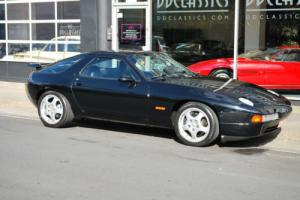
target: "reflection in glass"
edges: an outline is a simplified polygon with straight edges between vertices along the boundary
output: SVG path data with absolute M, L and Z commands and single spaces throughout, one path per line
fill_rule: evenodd
M 8 24 L 8 39 L 11 40 L 29 40 L 29 24 Z
M 0 4 L 0 20 L 5 20 L 5 8 L 4 4 Z
M 38 23 L 40 24 L 32 24 L 32 39 L 35 40 L 50 40 L 54 38 L 55 36 L 55 24 L 53 23 L 46 24 L 42 24 Z
M 26 61 L 26 55 L 29 51 L 29 44 L 8 44 L 8 55 L 9 55 L 6 59 L 6 60 L 19 61 Z
M 32 45 L 31 60 L 36 62 L 45 63 L 51 63 L 56 61 L 57 57 L 56 48 L 56 44 L 54 43 L 42 44 L 44 43 L 37 43 Z
M 78 2 L 58 2 L 57 5 L 57 11 L 58 19 L 80 19 L 80 2 L 76 1 Z
M 31 4 L 32 8 L 31 10 L 32 14 L 32 19 L 35 20 L 49 19 L 53 19 L 55 18 L 54 9 L 54 2 L 50 2 L 52 3 L 33 3 Z
M 36 44 L 32 44 L 32 49 L 33 53 L 35 51 L 48 51 L 52 52 L 55 51 L 55 47 L 56 45 L 51 43 L 47 44 L 38 43 Z
M 59 23 L 57 27 L 58 31 L 57 29 L 58 36 L 80 36 L 80 24 L 78 23 Z
M 0 59 L 4 57 L 6 54 L 6 44 L 4 43 L 0 43 Z
M 28 20 L 29 18 L 29 4 L 27 3 L 18 3 L 14 4 L 7 4 L 7 16 L 8 20 Z
M 58 51 L 63 52 L 80 52 L 80 44 L 72 44 L 68 43 L 66 44 L 58 44 Z

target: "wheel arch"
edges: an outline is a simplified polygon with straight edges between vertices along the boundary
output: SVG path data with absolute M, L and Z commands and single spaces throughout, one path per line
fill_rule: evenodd
M 191 100 L 185 99 L 187 100 L 182 100 L 175 103 L 172 109 L 171 119 L 173 124 L 174 122 L 174 120 L 176 116 L 176 114 L 180 107 L 187 103 L 192 102 L 200 103 L 205 105 L 211 108 L 215 113 L 218 118 L 219 121 L 220 119 L 220 117 L 218 112 L 217 111 L 216 107 L 209 103 L 205 101 L 193 100 L 189 99 Z
M 213 69 L 209 72 L 209 76 L 213 74 L 215 72 L 219 70 L 226 70 L 230 72 L 231 73 L 233 73 L 232 67 L 231 69 L 229 66 L 220 66 L 218 67 Z

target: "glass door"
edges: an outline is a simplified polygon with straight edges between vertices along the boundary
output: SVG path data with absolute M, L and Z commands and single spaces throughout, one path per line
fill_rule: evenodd
M 147 4 L 143 5 L 113 5 L 112 14 L 112 49 L 115 51 L 151 51 L 151 44 L 152 40 L 151 36 L 152 28 L 152 19 L 151 6 Z
M 146 10 L 144 9 L 119 9 L 118 16 L 118 43 L 119 49 L 120 51 L 125 50 L 135 50 L 140 51 L 145 50 L 146 43 L 145 39 L 146 39 L 145 31 L 146 23 Z

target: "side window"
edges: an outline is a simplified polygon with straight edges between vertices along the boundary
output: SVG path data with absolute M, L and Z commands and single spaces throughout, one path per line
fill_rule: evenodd
M 53 64 L 47 67 L 42 70 L 41 71 L 41 72 L 48 73 L 60 73 L 68 69 L 74 65 L 75 64 L 81 61 L 84 57 L 85 56 L 79 55 L 74 57 L 68 58 L 66 59 Z
M 86 77 L 97 78 L 119 79 L 121 77 L 127 77 L 136 78 L 132 70 L 128 64 L 122 60 L 113 58 L 97 58 L 82 70 L 81 75 Z
M 281 61 L 285 60 L 285 58 L 288 54 L 288 52 L 286 51 L 279 51 L 281 52 L 277 52 L 277 53 L 271 57 L 274 57 L 272 58 L 276 60 L 274 61 Z
M 300 60 L 300 51 L 294 51 L 290 52 L 285 58 L 284 61 L 293 62 L 299 62 Z
M 68 46 L 67 51 L 68 52 L 80 52 L 80 44 L 67 44 L 67 48 Z
M 43 51 L 55 51 L 55 44 L 48 44 L 46 47 L 45 46 Z

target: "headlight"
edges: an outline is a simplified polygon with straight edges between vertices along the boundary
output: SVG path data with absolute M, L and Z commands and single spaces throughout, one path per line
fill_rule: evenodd
M 245 98 L 241 97 L 240 96 L 239 101 L 240 101 L 245 104 L 253 107 L 254 105 L 255 104 L 251 101 Z
M 266 90 L 269 92 L 277 96 L 281 96 L 279 94 L 272 90 Z

